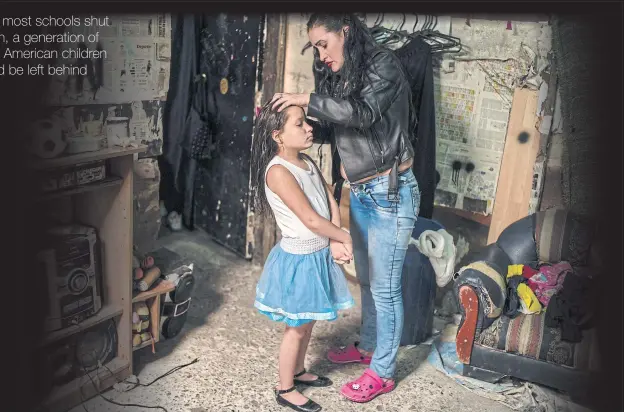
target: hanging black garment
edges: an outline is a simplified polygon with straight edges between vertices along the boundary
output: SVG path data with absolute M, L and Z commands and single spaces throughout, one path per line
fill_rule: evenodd
M 203 15 L 178 15 L 172 17 L 172 44 L 171 71 L 167 101 L 163 115 L 163 155 L 159 160 L 159 165 L 161 169 L 161 196 L 165 201 L 165 205 L 168 211 L 177 211 L 182 213 L 184 224 L 191 229 L 193 223 L 192 205 L 193 201 L 194 178 L 196 167 L 196 160 L 187 155 L 183 147 L 185 142 L 189 141 L 193 129 L 188 122 L 191 111 L 195 77 L 199 72 L 200 36 L 203 25 Z
M 189 128 L 189 133 L 185 134 L 186 140 L 182 142 L 183 148 L 187 151 L 187 155 L 196 160 L 203 160 L 212 159 L 216 146 L 216 135 L 218 128 L 218 112 L 213 109 L 217 108 L 214 87 L 211 88 L 208 82 L 208 76 L 204 74 L 198 76 L 195 82 L 195 88 L 192 100 L 192 105 L 187 122 L 187 128 Z M 214 104 L 212 111 L 209 107 L 208 100 L 210 96 Z
M 411 87 L 414 110 L 418 120 L 416 131 L 412 141 L 415 153 L 413 169 L 421 191 L 421 200 L 419 216 L 431 219 L 433 214 L 435 188 L 436 184 L 436 139 L 434 89 L 431 47 L 420 38 L 416 37 L 398 49 L 396 53 L 405 68 L 406 74 Z

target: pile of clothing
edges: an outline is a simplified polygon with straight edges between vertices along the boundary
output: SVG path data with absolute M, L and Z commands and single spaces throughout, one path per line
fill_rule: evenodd
M 536 314 L 545 312 L 545 326 L 561 329 L 561 339 L 570 342 L 580 342 L 582 338 L 582 330 L 591 324 L 593 295 L 591 285 L 591 277 L 575 273 L 573 267 L 566 261 L 553 264 L 541 264 L 536 266 L 526 265 L 509 265 L 506 279 L 507 285 L 507 298 L 503 313 L 510 318 L 514 318 L 520 314 Z

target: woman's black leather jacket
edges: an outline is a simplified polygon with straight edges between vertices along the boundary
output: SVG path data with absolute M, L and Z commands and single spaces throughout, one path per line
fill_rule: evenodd
M 398 201 L 398 184 L 397 171 L 398 165 L 414 157 L 414 151 L 410 139 L 414 131 L 416 119 L 412 109 L 410 88 L 400 62 L 391 50 L 379 49 L 371 55 L 364 77 L 362 91 L 344 99 L 325 96 L 313 93 L 310 97 L 307 115 L 329 123 L 333 126 L 333 143 L 337 149 L 333 156 L 334 170 L 337 170 L 336 163 L 342 161 L 348 180 L 354 182 L 392 169 L 390 176 L 388 200 Z M 316 124 L 314 132 L 316 141 L 320 140 L 322 132 Z

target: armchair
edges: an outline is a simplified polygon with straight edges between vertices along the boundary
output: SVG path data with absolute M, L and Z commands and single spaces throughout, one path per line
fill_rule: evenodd
M 546 326 L 544 312 L 532 315 L 521 314 L 511 319 L 503 314 L 506 297 L 506 273 L 509 265 L 567 261 L 580 276 L 591 275 L 593 267 L 598 263 L 591 247 L 592 237 L 592 226 L 582 218 L 564 210 L 547 210 L 523 218 L 508 226 L 500 235 L 496 242 L 487 246 L 474 262 L 464 267 L 455 275 L 454 292 L 457 298 L 462 317 L 456 338 L 456 347 L 459 360 L 464 364 L 464 375 L 492 382 L 503 376 L 510 376 L 562 390 L 572 395 L 580 395 L 587 387 L 598 367 L 596 333 L 591 329 L 585 329 L 581 343 L 573 343 L 562 340 L 560 329 Z

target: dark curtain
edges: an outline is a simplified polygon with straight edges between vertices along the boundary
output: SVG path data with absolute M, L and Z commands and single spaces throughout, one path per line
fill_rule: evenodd
M 161 181 L 160 194 L 168 211 L 176 211 L 182 214 L 184 223 L 188 228 L 193 228 L 193 207 L 194 179 L 196 168 L 196 161 L 188 156 L 187 152 L 183 149 L 183 145 L 190 140 L 193 129 L 190 115 L 194 86 L 194 78 L 199 72 L 201 49 L 201 31 L 204 25 L 204 16 L 200 15 L 182 15 L 172 16 L 172 41 L 171 72 L 167 102 L 163 115 L 163 154 L 159 159 L 159 164 L 161 171 Z
M 432 55 L 430 46 L 420 38 L 415 38 L 395 51 L 404 66 L 411 87 L 413 104 L 418 121 L 416 132 L 412 141 L 415 152 L 413 170 L 418 182 L 421 193 L 421 202 L 419 216 L 431 219 L 433 214 L 435 189 L 436 185 L 436 139 L 435 116 L 434 87 L 433 78 Z

